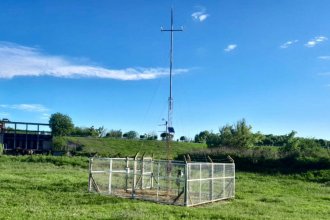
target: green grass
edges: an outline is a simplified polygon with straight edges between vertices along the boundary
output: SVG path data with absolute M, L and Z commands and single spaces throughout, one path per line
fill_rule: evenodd
M 236 180 L 236 199 L 229 201 L 220 202 L 191 208 L 157 204 L 156 203 L 117 198 L 110 196 L 102 196 L 86 192 L 88 176 L 86 158 L 78 158 L 39 156 L 22 156 L 18 157 L 0 156 L 0 219 L 327 219 L 330 215 L 330 182 L 322 183 L 307 181 L 303 175 L 272 175 L 238 172 Z
M 166 159 L 166 142 L 162 141 L 140 140 L 115 139 L 107 138 L 78 137 L 66 137 L 65 139 L 70 142 L 82 146 L 82 150 L 83 151 L 79 152 L 85 155 L 92 153 L 96 153 L 99 155 L 104 156 L 119 157 L 134 156 L 138 152 L 140 152 L 140 155 L 144 153 L 150 157 L 153 153 L 155 158 L 160 159 Z M 205 149 L 207 145 L 196 143 L 191 143 L 171 142 L 172 151 L 171 149 L 173 158 L 180 154 L 184 154 L 200 149 Z

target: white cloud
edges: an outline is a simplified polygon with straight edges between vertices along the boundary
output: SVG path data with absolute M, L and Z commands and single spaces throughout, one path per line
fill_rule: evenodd
M 206 9 L 202 7 L 201 9 L 200 7 L 200 10 L 193 13 L 192 13 L 191 17 L 192 15 L 193 20 L 199 21 L 202 22 L 208 18 L 209 16 L 210 15 L 206 13 Z
M 44 113 L 49 111 L 49 109 L 44 106 L 40 104 L 17 104 L 11 105 L 1 104 L 0 107 L 2 108 L 13 109 L 25 111 L 32 112 L 37 112 Z
M 328 38 L 324 36 L 319 36 L 317 37 L 316 37 L 309 41 L 304 45 L 307 47 L 311 47 L 309 48 L 316 46 L 316 45 L 325 41 L 329 39 Z
M 318 59 L 325 60 L 330 60 L 330 56 L 319 56 Z
M 233 51 L 232 50 L 236 49 L 237 45 L 235 44 L 229 44 L 224 50 L 224 51 L 229 52 Z
M 86 77 L 103 78 L 121 80 L 141 80 L 154 79 L 159 77 L 168 75 L 169 73 L 168 68 L 162 68 L 158 67 L 152 68 L 136 68 L 114 69 L 110 69 L 98 66 L 85 64 L 85 65 L 77 64 L 67 58 L 59 56 L 47 55 L 43 53 L 38 49 L 5 42 L 0 42 L 0 78 L 5 78 L 10 79 L 19 76 L 49 76 L 67 78 L 75 78 Z M 172 74 L 176 74 L 188 72 L 188 69 L 174 69 Z
M 51 115 L 47 113 L 43 113 L 40 118 L 42 120 L 49 120 L 50 116 Z
M 285 49 L 292 45 L 293 44 L 298 42 L 298 40 L 291 40 L 293 41 L 288 41 L 284 43 L 280 46 L 280 48 Z

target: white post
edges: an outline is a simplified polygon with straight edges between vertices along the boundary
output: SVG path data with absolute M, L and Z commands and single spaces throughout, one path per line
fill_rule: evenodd
M 133 175 L 133 186 L 132 191 L 135 191 L 136 184 L 136 180 L 137 168 L 137 159 L 135 156 L 134 160 Z
M 225 191 L 226 186 L 225 183 L 226 179 L 225 178 L 225 167 L 226 167 L 224 163 L 223 166 L 223 198 L 225 198 L 225 194 L 226 196 Z
M 189 165 L 187 162 L 185 165 L 185 171 L 184 176 L 185 174 L 184 181 L 185 181 L 184 186 L 185 187 L 184 190 L 184 205 L 186 206 L 190 205 L 188 203 L 188 171 Z
M 235 183 L 236 185 L 235 180 L 235 174 L 236 176 L 235 171 L 236 173 L 235 168 L 235 163 L 232 163 L 233 167 L 233 173 L 234 171 L 233 175 L 234 173 L 233 178 L 233 184 L 232 191 L 233 189 L 232 196 L 235 197 Z
M 128 190 L 128 181 L 130 169 L 129 168 L 129 160 L 127 156 L 126 159 L 126 172 L 125 183 L 125 187 L 126 193 Z
M 153 170 L 154 162 L 152 157 L 150 164 L 151 165 L 150 172 L 151 170 L 150 179 L 150 185 L 151 183 L 150 187 L 152 190 L 153 187 L 153 183 L 154 185 L 153 181 L 154 175 L 154 170 L 153 172 L 154 168 Z
M 159 199 L 159 185 L 160 175 L 159 177 L 160 173 L 160 163 L 158 160 L 157 173 L 157 202 Z
M 142 157 L 141 168 L 141 188 L 139 189 L 144 189 L 144 169 L 145 165 L 144 164 L 144 157 Z
M 202 168 L 201 170 L 202 165 L 200 162 L 200 177 L 199 181 L 200 185 L 199 190 L 199 202 L 201 202 L 201 190 L 202 186 L 201 182 L 202 176 Z
M 213 201 L 213 192 L 214 184 L 213 186 L 214 182 L 214 178 L 213 180 L 214 176 L 214 165 L 215 164 L 211 163 L 211 168 L 210 172 L 211 176 L 210 174 L 211 179 L 210 183 L 209 187 L 210 185 L 210 195 L 209 197 L 210 201 Z
M 109 187 L 108 191 L 109 189 L 109 194 L 111 194 L 112 188 L 111 190 L 112 186 L 111 188 L 112 182 L 112 159 L 110 159 L 109 172 Z
M 92 166 L 93 158 L 90 158 L 89 161 L 89 176 L 88 187 L 88 191 L 91 192 L 92 190 Z

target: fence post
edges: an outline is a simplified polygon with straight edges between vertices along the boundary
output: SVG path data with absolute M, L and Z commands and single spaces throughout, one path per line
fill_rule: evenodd
M 209 164 L 211 165 L 210 174 L 211 180 L 209 184 L 210 184 L 209 187 L 210 189 L 209 200 L 213 201 L 213 194 L 214 178 L 214 164 L 212 163 Z
M 91 192 L 92 190 L 92 166 L 93 158 L 89 158 L 89 173 L 88 188 L 88 192 Z
M 151 183 L 150 188 L 153 189 L 154 181 L 153 183 L 154 173 L 153 165 L 154 167 L 153 154 L 150 162 L 150 172 L 151 170 L 150 179 L 150 185 Z
M 235 167 L 235 163 L 231 164 L 233 165 L 233 169 L 234 173 L 233 178 L 233 188 L 232 197 L 235 197 L 235 189 L 236 181 L 235 183 L 236 179 L 235 181 L 236 172 Z
M 224 199 L 226 194 L 225 189 L 226 188 L 225 181 L 226 181 L 225 174 L 225 167 L 226 167 L 224 163 L 223 164 L 223 197 Z
M 137 166 L 137 157 L 139 153 L 139 152 L 135 155 L 134 159 L 133 172 L 133 181 L 132 186 L 133 184 L 132 189 L 132 198 L 135 198 L 135 192 L 136 182 Z
M 200 167 L 199 172 L 200 176 L 199 174 L 199 187 L 200 185 L 199 190 L 199 202 L 203 201 L 201 199 L 202 184 L 202 180 L 201 182 L 202 176 L 202 163 L 199 163 Z
M 184 191 L 184 205 L 186 206 L 190 205 L 188 203 L 188 174 L 189 164 L 187 163 L 185 163 L 185 176 Z
M 140 188 L 141 190 L 144 189 L 144 165 L 145 155 L 144 153 L 141 159 L 141 172 L 140 170 L 141 174 L 141 187 Z
M 128 191 L 128 185 L 129 171 L 130 173 L 129 166 L 129 161 L 127 156 L 126 158 L 126 174 L 125 185 L 125 189 L 127 193 Z
M 159 201 L 159 194 L 160 186 L 159 188 L 160 183 L 159 185 L 160 178 L 159 174 L 160 176 L 160 161 L 158 161 L 157 170 L 157 193 L 156 191 L 157 195 L 157 201 Z
M 112 183 L 112 158 L 110 159 L 109 168 L 109 186 L 108 193 L 111 194 L 112 188 L 111 190 L 112 186 L 111 187 Z

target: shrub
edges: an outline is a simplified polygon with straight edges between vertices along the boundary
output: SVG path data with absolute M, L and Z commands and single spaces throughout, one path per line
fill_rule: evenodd
M 67 141 L 62 137 L 53 137 L 53 150 L 58 151 L 67 151 Z
M 222 127 L 219 131 L 221 133 L 217 134 L 209 134 L 206 138 L 206 142 L 208 147 L 212 148 L 213 147 L 221 147 L 244 148 L 248 148 L 252 147 L 258 142 L 259 142 L 262 136 L 258 133 L 257 134 L 253 134 L 251 125 L 247 125 L 246 121 L 243 119 L 234 124 L 235 125 L 226 125 Z

